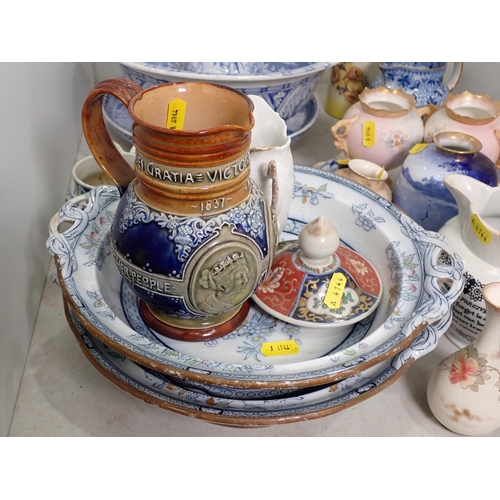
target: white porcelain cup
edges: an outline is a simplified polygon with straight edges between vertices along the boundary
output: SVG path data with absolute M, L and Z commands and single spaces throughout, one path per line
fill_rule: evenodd
M 71 196 L 75 197 L 85 193 L 98 186 L 103 185 L 114 185 L 113 181 L 111 180 L 99 166 L 92 155 L 80 159 L 74 166 L 72 170 L 72 177 Z M 134 167 L 135 157 L 135 153 L 129 152 L 122 152 L 122 154 L 132 168 Z

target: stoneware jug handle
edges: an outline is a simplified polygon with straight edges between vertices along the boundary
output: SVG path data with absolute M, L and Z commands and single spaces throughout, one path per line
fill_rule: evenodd
M 349 156 L 346 138 L 350 131 L 352 126 L 358 119 L 360 115 L 354 115 L 352 118 L 339 120 L 336 124 L 331 127 L 331 133 L 335 139 L 334 144 L 335 147 L 343 151 L 347 157 Z
M 117 149 L 110 137 L 104 122 L 102 110 L 102 103 L 104 95 L 108 94 L 118 99 L 127 107 L 133 97 L 143 90 L 138 84 L 124 78 L 104 80 L 95 85 L 87 97 L 82 109 L 82 125 L 84 134 L 89 147 L 96 161 L 102 170 L 111 178 L 118 188 L 122 195 L 135 176 L 133 170 Z
M 454 65 L 453 70 L 447 82 L 445 82 L 445 83 L 451 93 L 454 90 L 461 78 L 463 70 L 463 62 L 457 62 L 453 63 L 450 63 Z
M 107 186 L 99 186 L 92 190 L 81 195 L 68 200 L 58 212 L 51 218 L 49 226 L 49 237 L 46 243 L 47 250 L 57 259 L 60 270 L 60 274 L 64 280 L 71 277 L 76 268 L 76 264 L 74 260 L 74 248 L 73 244 L 79 237 L 92 220 L 98 216 L 103 206 L 107 205 L 111 202 L 119 199 L 119 194 L 115 187 Z M 55 282 L 55 274 L 53 274 L 51 279 Z M 65 227 L 64 223 L 68 223 L 69 227 Z

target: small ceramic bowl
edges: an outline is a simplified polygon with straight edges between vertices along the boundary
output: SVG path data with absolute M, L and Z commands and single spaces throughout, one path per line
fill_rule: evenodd
M 202 81 L 224 85 L 234 88 L 246 94 L 260 95 L 285 120 L 289 119 L 305 106 L 312 98 L 324 70 L 331 67 L 333 63 L 325 62 L 234 62 L 229 63 L 213 62 L 120 62 L 122 69 L 125 76 L 145 88 L 173 81 Z
M 105 185 L 114 185 L 113 181 L 111 180 L 99 166 L 92 155 L 80 159 L 74 166 L 72 170 L 72 175 L 71 196 L 75 197 L 83 194 L 98 186 Z M 122 154 L 132 168 L 134 167 L 135 155 L 134 153 L 126 152 L 122 152 Z

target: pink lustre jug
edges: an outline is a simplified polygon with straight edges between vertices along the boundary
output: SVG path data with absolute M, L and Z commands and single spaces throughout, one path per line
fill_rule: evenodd
M 482 146 L 481 152 L 487 156 L 499 167 L 500 147 L 500 102 L 492 100 L 488 94 L 475 94 L 465 91 L 460 94 L 448 96 L 442 107 L 429 116 L 425 123 L 424 132 L 424 141 L 431 144 L 435 134 L 446 131 L 463 133 L 473 136 L 481 142 Z
M 242 324 L 249 307 L 249 299 L 272 263 L 277 231 L 275 216 L 264 196 L 250 177 L 249 149 L 254 122 L 252 101 L 240 92 L 223 86 L 199 82 L 165 84 L 145 90 L 127 79 L 114 79 L 97 84 L 86 99 L 82 112 L 83 130 L 90 149 L 101 167 L 113 180 L 123 194 L 114 216 L 111 232 L 111 245 L 115 261 L 124 281 L 136 293 L 144 320 L 159 333 L 172 338 L 189 341 L 205 340 L 222 336 Z M 135 169 L 131 169 L 113 144 L 103 123 L 102 100 L 106 93 L 116 97 L 126 106 L 133 120 L 133 139 L 136 150 Z
M 331 128 L 331 132 L 335 139 L 334 146 L 344 152 L 346 156 L 352 159 L 362 159 L 370 161 L 390 170 L 399 167 L 403 162 L 412 147 L 423 140 L 424 127 L 421 116 L 431 112 L 428 107 L 417 109 L 415 105 L 415 98 L 398 89 L 391 90 L 381 86 L 373 89 L 365 88 L 359 97 L 359 101 L 351 106 L 345 114 L 343 119 L 339 121 Z

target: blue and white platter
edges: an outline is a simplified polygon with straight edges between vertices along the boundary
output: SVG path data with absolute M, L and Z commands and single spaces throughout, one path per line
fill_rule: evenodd
M 426 231 L 392 204 L 356 183 L 334 174 L 296 165 L 293 199 L 288 221 L 282 239 L 295 239 L 304 225 L 322 214 L 335 226 L 344 244 L 369 259 L 381 277 L 384 292 L 380 306 L 365 324 L 358 324 L 342 340 L 285 323 L 266 314 L 253 303 L 245 322 L 236 330 L 222 338 L 206 342 L 181 342 L 164 338 L 145 325 L 138 311 L 137 299 L 123 284 L 110 252 L 109 232 L 119 197 L 117 189 L 109 186 L 99 187 L 66 203 L 51 221 L 47 247 L 56 259 L 59 281 L 64 297 L 78 318 L 95 338 L 131 360 L 145 367 L 189 383 L 201 383 L 213 388 L 289 390 L 318 386 L 345 379 L 399 354 L 401 364 L 433 349 L 451 321 L 451 307 L 463 288 L 463 263 L 438 233 Z M 262 354 L 263 342 L 294 339 L 299 347 L 299 355 L 268 357 Z M 65 221 L 73 224 L 66 231 L 58 231 Z
M 395 382 L 410 366 L 414 360 L 413 345 L 417 340 L 408 348 L 408 356 L 403 352 L 396 356 L 352 376 L 338 383 L 324 387 L 314 388 L 287 396 L 262 399 L 246 399 L 243 389 L 243 398 L 214 397 L 199 390 L 193 390 L 177 383 L 163 374 L 142 366 L 102 343 L 88 331 L 68 305 L 64 303 L 68 322 L 84 354 L 94 367 L 106 378 L 124 391 L 141 400 L 172 412 L 218 424 L 240 427 L 258 427 L 309 420 L 327 416 L 359 403 L 377 394 Z M 429 345 L 426 350 L 432 350 L 433 346 Z M 420 351 L 421 356 L 426 351 Z

